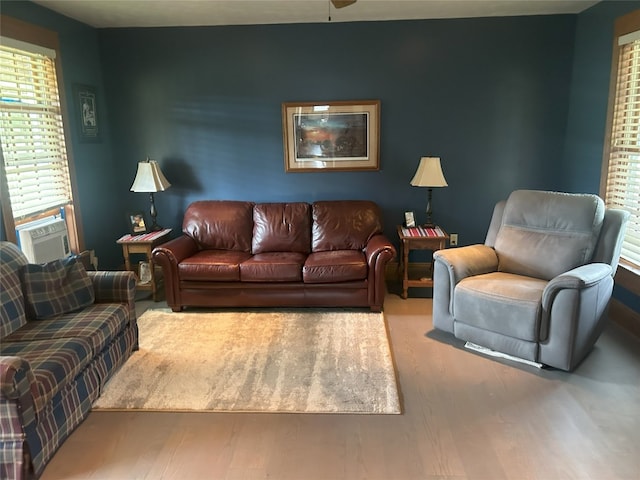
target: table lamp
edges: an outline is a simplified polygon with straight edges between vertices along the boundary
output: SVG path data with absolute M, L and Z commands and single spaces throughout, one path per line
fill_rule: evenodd
M 417 170 L 413 178 L 410 183 L 413 186 L 428 187 L 428 199 L 426 211 L 427 215 L 427 222 L 424 226 L 431 228 L 435 226 L 432 221 L 432 208 L 431 204 L 432 200 L 432 187 L 443 187 L 448 186 L 443 174 L 439 157 L 422 157 Z
M 168 189 L 171 185 L 166 178 L 160 169 L 156 161 L 148 159 L 138 163 L 136 176 L 130 189 L 133 192 L 139 192 L 150 193 L 150 214 L 152 221 L 150 231 L 157 231 L 162 230 L 162 227 L 156 223 L 157 211 L 154 202 L 154 193 Z

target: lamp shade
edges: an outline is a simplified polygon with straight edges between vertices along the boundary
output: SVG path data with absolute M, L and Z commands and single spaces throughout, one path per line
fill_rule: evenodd
M 417 170 L 413 178 L 410 183 L 412 186 L 427 187 L 443 187 L 448 186 L 443 174 L 439 157 L 422 157 Z
M 139 161 L 136 176 L 130 189 L 133 192 L 159 192 L 168 189 L 171 185 L 160 169 L 156 161 L 150 160 L 141 162 Z

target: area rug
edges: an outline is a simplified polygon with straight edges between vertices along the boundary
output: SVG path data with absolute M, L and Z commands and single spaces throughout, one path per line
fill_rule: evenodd
M 395 372 L 383 313 L 321 309 L 305 310 L 191 312 L 175 313 L 168 309 L 147 310 L 139 319 L 140 347 L 106 385 L 101 397 L 94 403 L 94 409 L 171 411 L 222 411 L 312 413 L 398 414 L 401 410 Z

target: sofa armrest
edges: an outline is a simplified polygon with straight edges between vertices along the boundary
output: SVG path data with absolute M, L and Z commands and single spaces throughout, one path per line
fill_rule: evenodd
M 89 271 L 87 272 L 93 283 L 95 294 L 95 303 L 128 303 L 132 305 L 135 300 L 136 286 L 136 278 L 134 273 L 129 271 Z
M 174 311 L 180 310 L 180 294 L 178 266 L 183 260 L 195 254 L 199 251 L 197 243 L 191 236 L 183 235 L 162 244 L 154 248 L 152 253 L 155 264 L 161 267 L 163 271 L 165 287 L 165 295 L 167 303 Z
M 392 260 L 396 254 L 396 249 L 386 236 L 381 234 L 373 235 L 365 247 L 364 251 L 369 267 L 375 266 L 376 262 L 381 261 L 385 264 Z
M 164 243 L 154 248 L 153 253 L 154 262 L 163 267 L 169 265 L 177 266 L 182 261 L 198 252 L 198 247 L 196 242 L 192 237 L 183 234 L 183 235 Z
M 26 425 L 35 421 L 35 415 L 34 398 L 38 393 L 34 375 L 29 364 L 25 359 L 14 356 L 0 356 L 0 408 L 4 416 L 5 412 L 10 417 L 14 417 L 18 411 L 21 418 L 10 418 L 9 421 L 11 425 L 21 430 L 22 425 Z M 20 405 L 15 410 L 7 405 Z
M 371 237 L 364 249 L 364 253 L 368 264 L 368 279 L 370 287 L 368 293 L 369 297 L 368 301 L 372 311 L 380 311 L 384 302 L 384 298 L 386 293 L 386 280 L 385 276 L 386 270 L 386 266 L 396 255 L 396 249 L 386 236 L 382 234 L 378 234 Z

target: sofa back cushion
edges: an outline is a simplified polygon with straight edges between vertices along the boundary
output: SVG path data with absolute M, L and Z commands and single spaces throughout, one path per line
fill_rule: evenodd
M 498 255 L 500 271 L 549 280 L 562 273 L 589 262 L 592 257 L 604 220 L 604 202 L 598 196 L 590 194 L 578 194 L 525 190 L 518 190 L 510 195 L 505 206 L 501 225 L 495 240 L 495 249 Z
M 25 307 L 29 318 L 37 320 L 49 318 L 58 315 L 75 311 L 93 304 L 95 299 L 93 283 L 81 262 L 74 256 L 41 264 L 28 264 L 23 267 L 22 274 L 22 281 L 25 298 Z
M 185 234 L 193 238 L 201 249 L 214 249 L 250 252 L 251 250 L 253 227 L 253 203 L 241 201 L 213 200 L 195 201 L 188 206 L 184 216 L 182 229 Z
M 339 250 L 362 250 L 366 245 L 371 237 L 382 232 L 381 216 L 378 205 L 371 201 L 355 200 L 345 200 L 341 201 L 325 201 L 315 202 L 312 207 L 312 252 Z
M 311 227 L 310 214 L 310 205 L 306 203 L 263 203 L 255 205 L 253 211 L 253 228 L 252 253 L 257 254 L 271 252 L 295 252 L 308 254 L 310 250 Z
M 3 241 L 0 244 L 0 339 L 4 338 L 27 323 L 25 311 L 24 300 L 20 278 L 20 270 L 28 263 L 27 259 L 17 246 L 9 242 Z

